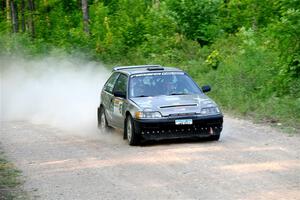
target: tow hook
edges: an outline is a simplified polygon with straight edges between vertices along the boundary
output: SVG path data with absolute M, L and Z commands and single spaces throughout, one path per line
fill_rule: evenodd
M 210 127 L 209 133 L 212 135 L 214 134 L 213 129 Z

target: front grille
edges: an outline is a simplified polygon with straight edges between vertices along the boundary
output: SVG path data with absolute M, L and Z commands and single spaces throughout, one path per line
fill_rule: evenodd
M 161 120 L 162 121 L 154 120 L 147 120 L 135 121 L 136 129 L 142 137 L 142 138 L 147 139 L 154 140 L 178 138 L 202 137 L 207 137 L 211 135 L 217 135 L 221 133 L 222 129 L 223 120 L 223 116 L 211 116 L 209 117 L 193 118 L 193 125 L 176 125 L 175 122 L 176 118 L 172 120 L 173 119 Z M 187 117 L 183 117 L 182 120 Z
M 169 114 L 169 117 L 182 117 L 182 116 L 186 117 L 190 116 L 194 116 L 198 113 L 192 112 L 194 113 L 183 113 Z
M 193 125 L 176 125 L 164 127 L 151 127 L 143 128 L 141 131 L 142 136 L 146 138 L 176 138 L 195 137 L 207 136 L 211 135 L 220 134 L 220 133 L 222 129 L 222 125 L 217 125 L 215 124 L 214 126 L 210 125 L 197 124 Z

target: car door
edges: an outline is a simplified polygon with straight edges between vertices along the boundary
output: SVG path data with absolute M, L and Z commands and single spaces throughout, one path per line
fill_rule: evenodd
M 113 105 L 112 120 L 114 125 L 120 128 L 123 128 L 124 122 L 124 115 L 125 109 L 124 109 L 127 103 L 126 102 L 127 92 L 128 76 L 124 74 L 120 74 L 116 82 L 113 90 L 113 94 L 116 93 L 123 94 L 125 98 L 121 97 L 118 97 L 114 96 L 112 101 Z
M 119 78 L 120 73 L 116 72 L 111 75 L 111 76 L 105 84 L 102 91 L 101 98 L 101 102 L 103 105 L 105 109 L 106 118 L 108 122 L 109 125 L 112 125 L 113 123 L 113 115 L 112 117 L 113 110 L 113 106 L 112 102 L 114 98 L 113 91 L 113 89 L 117 80 L 118 76 Z

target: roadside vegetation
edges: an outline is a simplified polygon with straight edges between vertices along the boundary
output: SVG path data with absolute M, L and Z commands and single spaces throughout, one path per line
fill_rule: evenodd
M 21 173 L 20 171 L 15 168 L 13 164 L 8 161 L 3 153 L 0 148 L 0 200 L 21 199 L 26 199 L 26 196 L 24 192 L 20 189 L 20 185 L 22 184 L 19 177 Z
M 3 0 L 0 6 L 0 45 L 2 54 L 19 54 L 28 56 L 38 56 L 51 54 L 82 54 L 90 59 L 103 61 L 108 65 L 160 64 L 180 67 L 192 75 L 200 85 L 210 83 L 213 89 L 211 94 L 225 110 L 244 116 L 250 116 L 257 120 L 290 127 L 294 130 L 300 130 L 300 0 L 273 0 L 269 1 L 253 0 L 106 0 L 19 0 Z

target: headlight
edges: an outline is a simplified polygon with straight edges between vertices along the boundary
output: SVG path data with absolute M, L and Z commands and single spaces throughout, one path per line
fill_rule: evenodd
M 135 113 L 135 118 L 138 119 L 151 119 L 160 118 L 163 116 L 159 113 L 161 112 L 154 111 L 148 112 L 143 111 L 139 111 Z
M 220 112 L 219 108 L 217 107 L 204 107 L 206 108 L 202 108 L 200 113 L 203 115 L 208 115 L 219 114 Z

